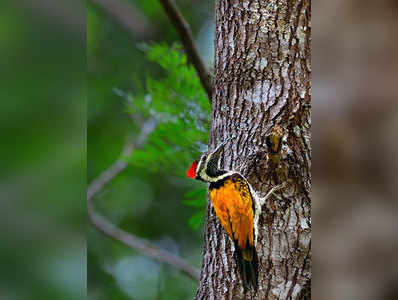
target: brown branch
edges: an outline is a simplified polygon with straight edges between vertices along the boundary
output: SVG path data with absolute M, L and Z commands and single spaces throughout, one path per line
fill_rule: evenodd
M 87 200 L 91 199 L 103 189 L 106 184 L 107 184 L 119 174 L 128 166 L 128 163 L 122 159 L 119 159 L 112 164 L 112 165 L 89 184 L 87 191 Z M 136 146 L 141 146 L 149 134 L 153 131 L 156 124 L 154 120 L 150 119 L 145 122 L 142 126 L 140 134 L 134 144 L 133 142 L 127 142 L 122 153 L 122 157 L 130 155 Z
M 151 24 L 143 15 L 139 14 L 137 10 L 133 9 L 130 5 L 121 1 L 115 0 L 89 0 L 98 6 L 106 13 L 115 21 L 124 27 L 128 33 L 129 33 L 134 37 L 140 39 L 152 37 L 155 35 L 155 29 Z
M 210 104 L 212 100 L 212 90 L 211 77 L 209 72 L 200 56 L 198 51 L 195 45 L 191 30 L 189 25 L 184 18 L 176 5 L 173 0 L 159 0 L 163 7 L 169 19 L 170 19 L 178 33 L 189 60 L 193 65 L 197 72 L 201 82 L 208 96 Z
M 159 262 L 167 264 L 185 274 L 195 280 L 199 280 L 199 271 L 177 256 L 170 252 L 160 248 L 159 247 L 144 239 L 138 237 L 119 228 L 110 222 L 105 218 L 96 212 L 92 201 L 93 197 L 103 190 L 104 187 L 127 167 L 129 164 L 121 159 L 119 159 L 88 185 L 87 194 L 87 212 L 90 221 L 94 227 L 107 236 L 139 252 L 143 255 L 150 257 Z M 153 119 L 147 121 L 143 124 L 141 132 L 135 143 L 128 142 L 123 151 L 122 156 L 129 156 L 135 148 L 143 144 L 150 133 L 154 130 L 156 123 Z
M 180 38 L 189 60 L 196 69 L 202 85 L 208 96 L 211 105 L 212 93 L 211 76 L 200 55 L 195 45 L 190 27 L 180 12 L 173 0 L 160 0 L 161 3 L 168 17 L 173 24 Z M 154 35 L 155 31 L 154 29 L 146 19 L 135 11 L 128 5 L 117 0 L 89 0 L 98 6 L 117 22 L 123 26 L 130 34 L 139 38 L 147 38 Z
M 89 218 L 94 227 L 96 228 L 107 236 L 139 252 L 143 255 L 150 257 L 159 262 L 167 264 L 180 271 L 194 280 L 199 280 L 199 271 L 187 263 L 179 257 L 168 251 L 164 250 L 144 239 L 138 237 L 119 228 L 97 213 L 95 211 L 91 201 L 87 201 L 87 209 Z

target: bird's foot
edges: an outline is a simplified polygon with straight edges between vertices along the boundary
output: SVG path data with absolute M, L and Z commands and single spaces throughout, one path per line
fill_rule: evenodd
M 281 189 L 285 186 L 285 183 L 275 186 L 272 188 L 270 190 L 265 196 L 259 199 L 260 205 L 262 206 L 269 197 L 273 194 L 276 196 L 275 192 Z

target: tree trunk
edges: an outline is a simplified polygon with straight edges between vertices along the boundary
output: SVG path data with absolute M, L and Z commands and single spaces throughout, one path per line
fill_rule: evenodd
M 207 209 L 201 276 L 196 299 L 309 299 L 311 278 L 311 213 L 310 186 L 311 182 L 310 167 L 310 97 L 310 46 L 311 14 L 310 0 L 218 0 L 216 6 L 215 71 L 214 77 L 210 140 L 210 150 L 228 137 L 235 137 L 226 146 L 220 164 L 225 169 L 239 171 L 246 176 L 258 194 L 263 196 L 274 186 L 285 182 L 285 187 L 267 200 L 262 209 L 258 226 L 258 240 L 256 248 L 259 260 L 259 286 L 256 294 L 250 288 L 245 294 L 241 277 L 234 255 L 234 245 L 221 226 L 209 202 Z M 283 134 L 283 148 L 273 153 L 265 140 L 271 134 Z

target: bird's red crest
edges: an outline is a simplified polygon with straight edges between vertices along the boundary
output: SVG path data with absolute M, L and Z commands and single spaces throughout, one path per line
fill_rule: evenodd
M 194 161 L 186 173 L 188 175 L 186 176 L 190 178 L 194 178 L 196 177 L 196 173 L 197 161 Z

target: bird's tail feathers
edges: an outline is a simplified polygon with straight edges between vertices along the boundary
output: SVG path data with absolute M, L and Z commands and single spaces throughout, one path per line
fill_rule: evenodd
M 250 286 L 253 287 L 254 291 L 257 292 L 258 282 L 258 259 L 257 254 L 254 247 L 247 248 L 242 250 L 236 244 L 237 254 L 238 264 L 239 264 L 242 277 L 243 285 L 245 291 L 247 291 Z

